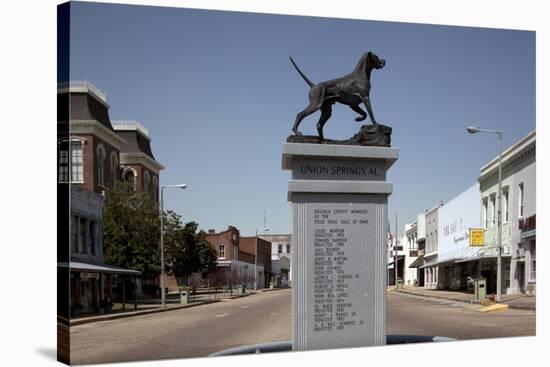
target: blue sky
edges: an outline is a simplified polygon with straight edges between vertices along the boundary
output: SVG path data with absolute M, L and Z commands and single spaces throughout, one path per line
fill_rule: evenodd
M 281 170 L 281 146 L 290 132 L 296 114 L 306 106 L 308 87 L 289 63 L 288 56 L 292 56 L 308 77 L 315 82 L 341 76 L 352 70 L 363 51 L 372 51 L 388 61 L 384 69 L 373 71 L 371 98 L 377 121 L 393 127 L 392 146 L 400 148 L 400 158 L 389 172 L 388 179 L 394 183 L 394 191 L 389 200 L 390 225 L 394 226 L 394 212 L 398 213 L 399 229 L 440 200 L 448 201 L 475 183 L 481 166 L 497 154 L 497 136 L 486 134 L 469 135 L 464 131 L 467 125 L 503 130 L 505 148 L 535 129 L 535 32 L 309 17 L 305 17 L 92 3 L 72 3 L 71 44 L 71 80 L 90 80 L 107 95 L 111 119 L 136 119 L 149 129 L 155 156 L 167 169 L 161 173 L 161 184 L 188 183 L 187 191 L 165 190 L 165 207 L 179 212 L 185 221 L 196 220 L 202 228 L 224 229 L 230 224 L 238 227 L 243 235 L 250 235 L 263 226 L 264 207 L 267 212 L 267 225 L 273 233 L 289 233 L 291 229 L 291 208 L 285 197 L 289 172 Z M 325 129 L 325 136 L 338 139 L 351 137 L 361 127 L 350 108 L 337 105 Z M 313 135 L 318 113 L 303 120 L 300 129 Z

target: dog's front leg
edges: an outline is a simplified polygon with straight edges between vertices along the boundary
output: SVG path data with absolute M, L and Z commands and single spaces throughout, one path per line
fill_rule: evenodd
M 373 125 L 377 125 L 372 109 L 370 99 L 371 98 L 367 95 L 368 96 L 363 97 L 363 102 L 365 106 L 370 117 L 371 121 Z

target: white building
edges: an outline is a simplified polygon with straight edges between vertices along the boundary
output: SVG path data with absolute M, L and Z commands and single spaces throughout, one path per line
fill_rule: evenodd
M 402 239 L 396 239 L 394 235 L 388 232 L 387 241 L 387 253 L 388 285 L 395 285 L 395 261 L 397 257 L 397 277 L 403 281 L 403 284 L 406 284 L 404 280 L 404 265 L 405 253 L 403 249 L 402 243 Z
M 504 151 L 502 155 L 502 236 L 501 246 L 502 264 L 502 293 L 524 293 L 534 294 L 536 285 L 536 131 L 533 131 Z M 496 198 L 498 190 L 498 156 L 480 168 L 479 180 L 481 195 L 481 224 L 486 230 L 485 238 L 486 244 L 478 256 L 483 256 L 487 258 L 481 264 L 484 276 L 488 277 L 487 291 L 496 291 L 496 252 L 498 245 L 496 241 L 497 237 L 497 214 L 498 202 Z
M 276 266 L 280 273 L 276 273 L 274 269 L 273 274 L 279 274 L 275 277 L 282 283 L 278 283 L 282 286 L 284 281 L 287 283 L 283 285 L 291 285 L 292 279 L 292 234 L 264 234 L 258 236 L 267 241 L 271 242 L 272 245 L 271 250 L 272 268 Z M 282 279 L 286 278 L 286 280 Z
M 446 203 L 445 206 L 439 207 L 438 220 L 438 253 L 439 275 L 439 288 L 457 290 L 461 289 L 468 290 L 468 277 L 472 278 L 477 276 L 478 271 L 478 257 L 472 256 L 479 251 L 479 247 L 470 247 L 469 242 L 469 232 L 470 228 L 480 228 L 480 222 L 479 216 L 480 208 L 480 197 L 479 184 L 477 183 Z
M 404 264 L 404 275 L 403 284 L 408 285 L 418 285 L 418 267 L 411 267 L 411 266 L 419 256 L 418 252 L 417 233 L 417 222 L 415 222 L 410 224 L 406 224 L 404 230 L 404 235 L 401 242 L 403 245 L 403 251 L 405 259 Z
M 439 279 L 438 254 L 438 215 L 439 209 L 443 206 L 443 202 L 439 202 L 436 206 L 425 213 L 425 233 L 426 239 L 425 244 L 424 263 L 421 267 L 424 271 L 424 288 L 435 289 L 438 287 Z

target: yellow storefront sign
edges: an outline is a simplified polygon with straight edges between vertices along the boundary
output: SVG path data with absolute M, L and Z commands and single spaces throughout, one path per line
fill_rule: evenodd
M 484 246 L 485 242 L 484 236 L 485 230 L 481 228 L 470 228 L 469 233 L 469 242 L 470 246 Z

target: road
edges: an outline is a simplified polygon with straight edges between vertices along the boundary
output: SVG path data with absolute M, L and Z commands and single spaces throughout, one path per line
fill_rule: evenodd
M 255 295 L 184 309 L 122 319 L 87 324 L 71 327 L 71 363 L 82 364 L 206 356 L 212 353 L 237 346 L 273 341 L 290 340 L 291 314 L 291 289 L 259 293 Z
M 388 316 L 387 333 L 395 335 L 434 335 L 450 337 L 461 340 L 513 336 L 533 336 L 536 332 L 536 315 L 534 311 L 513 310 L 485 313 L 476 311 L 480 306 L 470 304 L 408 295 L 400 293 L 389 292 L 388 297 Z
M 136 317 L 80 325 L 71 328 L 71 351 L 73 364 L 112 362 L 206 356 L 214 352 L 237 346 L 291 339 L 291 290 L 278 290 L 212 304 Z M 469 339 L 514 336 L 535 335 L 535 312 L 514 310 L 490 313 L 480 313 L 475 310 L 478 306 L 463 303 L 430 299 L 389 292 L 388 297 L 388 335 L 433 335 L 446 336 L 458 339 Z

